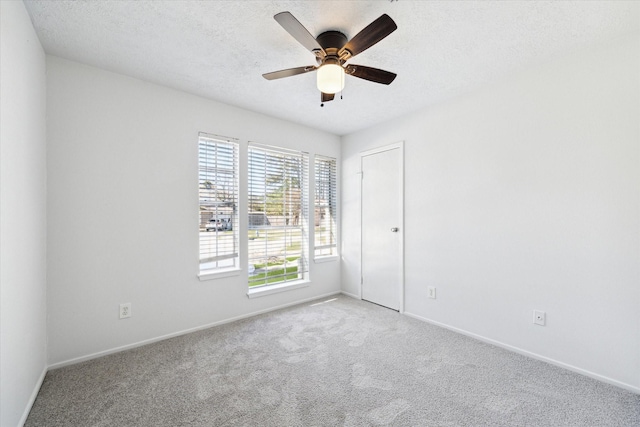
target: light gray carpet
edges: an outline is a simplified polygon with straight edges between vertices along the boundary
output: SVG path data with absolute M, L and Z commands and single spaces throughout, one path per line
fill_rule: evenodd
M 375 305 L 341 296 L 332 301 L 304 304 L 49 372 L 27 421 L 26 426 L 371 426 L 383 425 L 404 426 L 640 426 L 640 396 L 582 376 L 407 317 Z

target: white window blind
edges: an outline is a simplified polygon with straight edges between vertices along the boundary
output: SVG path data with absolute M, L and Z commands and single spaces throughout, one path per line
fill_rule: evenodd
M 337 197 L 336 192 L 336 159 L 322 156 L 316 156 L 314 164 L 315 174 L 315 212 L 314 216 L 315 234 L 314 258 L 337 255 L 336 222 L 336 201 Z
M 248 152 L 248 249 L 249 287 L 252 288 L 285 282 L 299 280 L 305 278 L 308 271 L 308 155 L 305 153 L 270 147 L 250 145 Z
M 199 252 L 200 272 L 205 273 L 227 268 L 238 267 L 238 147 L 237 143 L 202 133 L 199 133 L 199 225 L 200 229 Z

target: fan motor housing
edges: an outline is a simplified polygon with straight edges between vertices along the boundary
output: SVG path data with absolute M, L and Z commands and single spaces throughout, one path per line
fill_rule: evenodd
M 329 30 L 331 31 L 326 31 L 317 36 L 316 40 L 325 51 L 328 58 L 333 56 L 338 57 L 338 52 L 348 41 L 346 35 L 341 32 L 333 30 Z M 318 62 L 321 63 L 323 58 L 318 58 Z
M 321 33 L 316 39 L 317 41 L 322 47 L 324 49 L 332 48 L 339 49 L 345 45 L 348 41 L 347 37 L 342 32 L 332 30 Z

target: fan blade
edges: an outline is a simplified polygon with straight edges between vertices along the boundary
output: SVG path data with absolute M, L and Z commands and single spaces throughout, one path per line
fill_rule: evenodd
M 355 56 L 377 43 L 386 37 L 391 33 L 397 29 L 397 25 L 388 15 L 384 14 L 370 24 L 353 37 L 339 52 L 339 56 L 342 56 L 345 50 L 350 52 L 351 57 Z
M 322 94 L 321 92 L 321 101 L 322 103 L 334 100 L 335 94 L 328 94 L 323 92 Z
M 305 73 L 316 70 L 317 67 L 313 66 L 304 66 L 306 67 L 301 67 L 286 69 L 268 73 L 263 74 L 263 77 L 268 80 L 273 80 L 297 75 Z
M 398 76 L 394 73 L 380 69 L 357 65 L 351 65 L 351 64 L 346 67 L 345 72 L 350 75 L 370 81 L 382 84 L 388 85 Z
M 285 30 L 307 49 L 313 52 L 320 51 L 324 57 L 326 53 L 314 37 L 309 32 L 289 11 L 276 14 L 274 18 Z

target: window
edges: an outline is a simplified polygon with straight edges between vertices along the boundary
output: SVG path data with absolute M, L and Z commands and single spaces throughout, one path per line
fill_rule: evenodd
M 205 134 L 199 133 L 199 225 L 200 229 L 199 248 L 199 257 L 200 273 L 216 272 L 222 269 L 238 268 L 238 143 Z
M 315 233 L 315 240 L 314 257 L 316 258 L 337 255 L 336 224 L 336 159 L 327 157 L 315 156 L 315 213 L 314 217 Z
M 299 280 L 305 278 L 308 271 L 308 155 L 305 153 L 270 147 L 250 145 L 248 151 L 248 251 L 249 287 L 254 288 L 279 283 Z

